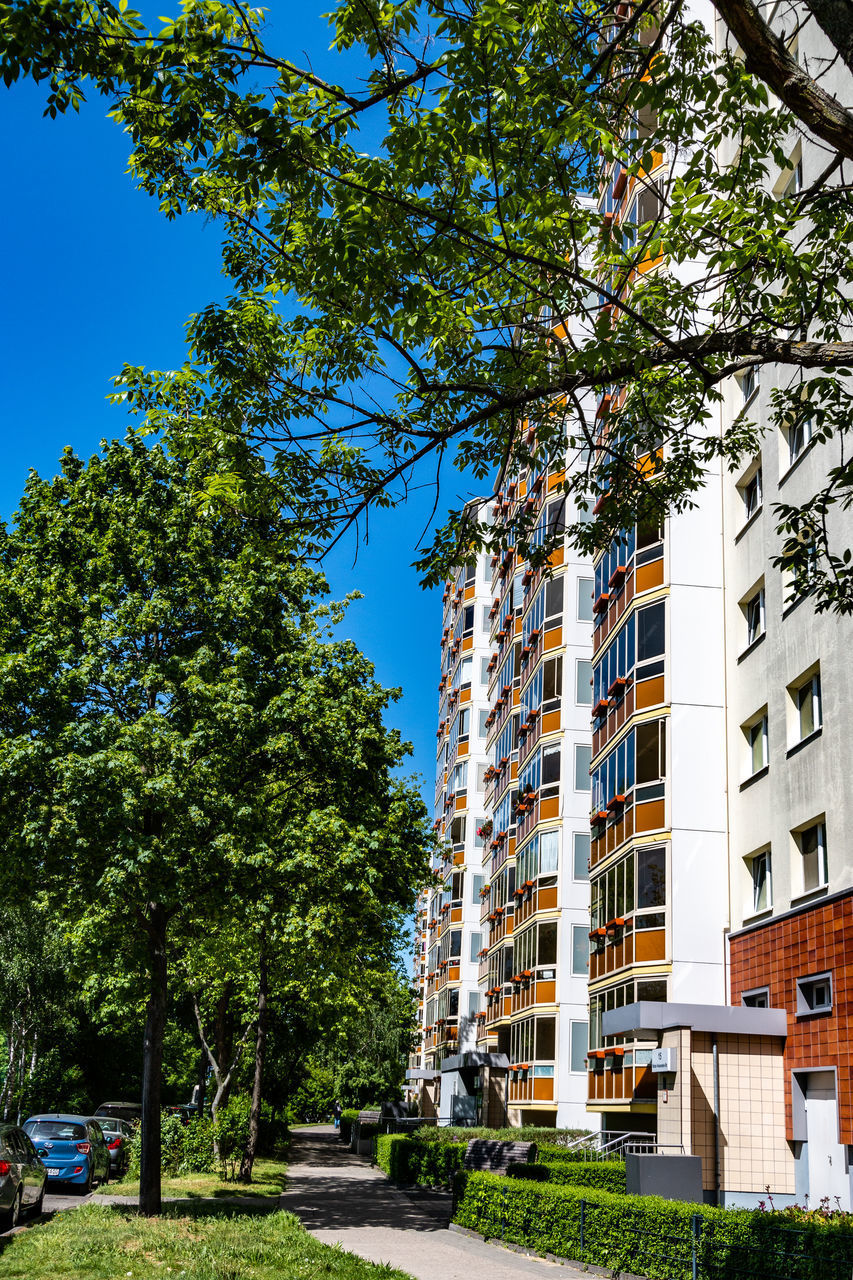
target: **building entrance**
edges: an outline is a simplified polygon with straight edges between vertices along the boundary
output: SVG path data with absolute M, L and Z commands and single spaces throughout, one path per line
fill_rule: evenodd
M 850 1185 L 846 1147 L 838 1142 L 838 1114 L 834 1072 L 811 1072 L 808 1077 L 805 1100 L 809 1183 L 809 1206 L 815 1209 L 825 1197 L 829 1199 L 829 1208 L 849 1211 L 851 1207 Z

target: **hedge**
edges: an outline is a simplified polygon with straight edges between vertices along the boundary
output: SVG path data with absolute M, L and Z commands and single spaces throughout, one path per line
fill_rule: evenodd
M 587 1163 L 587 1156 L 581 1151 L 573 1150 L 551 1143 L 540 1143 L 538 1147 L 538 1159 L 542 1162 L 554 1163 L 558 1162 L 565 1163 Z
M 461 1171 L 467 1142 L 445 1142 L 425 1141 L 402 1134 L 379 1134 L 376 1139 L 376 1161 L 386 1174 L 395 1182 L 406 1185 L 415 1184 L 427 1186 L 451 1186 L 455 1172 Z
M 544 1161 L 533 1168 L 541 1167 L 548 1170 L 548 1182 L 552 1185 L 569 1185 L 595 1188 L 624 1195 L 626 1191 L 626 1166 L 624 1162 L 612 1161 L 555 1162 Z
M 341 1114 L 339 1131 L 341 1139 L 345 1144 L 349 1145 L 351 1140 L 352 1125 L 357 1121 L 359 1113 L 358 1109 L 344 1109 Z
M 834 1280 L 849 1276 L 853 1262 L 853 1216 L 798 1220 L 795 1226 L 783 1225 L 784 1215 L 752 1210 L 728 1210 L 649 1197 L 619 1195 L 596 1189 L 534 1183 L 482 1173 L 462 1174 L 456 1178 L 457 1204 L 453 1221 L 485 1236 L 530 1248 L 537 1252 L 661 1280 L 690 1276 L 694 1246 L 699 1280 L 717 1280 L 734 1274 L 759 1280 Z

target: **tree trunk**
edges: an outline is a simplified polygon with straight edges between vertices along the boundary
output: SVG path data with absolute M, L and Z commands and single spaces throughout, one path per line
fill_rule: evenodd
M 151 903 L 146 924 L 149 941 L 149 996 L 143 1049 L 141 1141 L 139 1209 L 144 1216 L 157 1216 L 161 1210 L 161 1086 L 167 991 L 166 914 L 161 904 Z
M 238 1178 L 240 1182 L 251 1183 L 253 1165 L 257 1152 L 259 1136 L 268 1015 L 267 1001 L 268 995 L 268 972 L 264 936 L 260 940 L 256 1039 L 254 1072 L 248 1138 L 246 1147 L 242 1157 Z

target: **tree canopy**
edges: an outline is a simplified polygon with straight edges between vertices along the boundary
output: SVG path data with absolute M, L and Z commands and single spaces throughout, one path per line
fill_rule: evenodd
M 853 609 L 853 569 L 838 539 L 853 487 L 848 451 L 852 226 L 848 173 L 852 152 L 850 1 L 807 0 L 778 7 L 771 27 L 751 0 L 715 0 L 721 40 L 680 0 L 592 0 L 339 0 L 331 20 L 341 80 L 326 80 L 265 43 L 263 13 L 226 0 L 185 0 L 179 16 L 153 33 L 124 1 L 16 0 L 5 8 L 0 33 L 6 83 L 23 73 L 49 82 L 48 112 L 78 107 L 91 81 L 132 139 L 131 171 L 169 217 L 196 210 L 221 220 L 232 297 L 194 317 L 187 365 L 164 374 L 127 366 L 116 394 L 188 451 L 215 443 L 221 454 L 219 490 L 248 490 L 236 443 L 248 440 L 266 460 L 275 498 L 300 528 L 328 541 L 376 506 L 401 501 L 412 479 L 453 464 L 481 502 L 528 464 L 564 467 L 570 533 L 583 549 L 605 546 L 628 522 L 689 505 L 716 459 L 736 467 L 758 448 L 762 428 L 743 414 L 722 431 L 714 413 L 731 379 L 770 364 L 778 370 L 771 426 L 806 420 L 813 438 L 834 441 L 824 487 L 804 504 L 778 510 L 780 549 L 821 608 Z M 467 501 L 452 513 L 419 563 L 431 582 L 477 543 L 513 543 L 536 560 L 550 551 L 521 511 L 512 526 L 488 524 Z M 631 223 L 618 226 L 589 199 L 608 165 L 643 190 Z M 623 386 L 627 394 L 605 448 L 596 445 L 594 399 Z M 795 169 L 798 137 L 813 141 L 824 159 L 803 187 L 776 180 Z M 660 449 L 653 480 L 641 460 Z
M 428 864 L 430 837 L 418 792 L 394 774 L 409 748 L 382 720 L 393 694 L 376 684 L 370 664 L 351 642 L 327 635 L 342 609 L 317 603 L 327 589 L 319 573 L 306 567 L 273 521 L 240 517 L 219 506 L 199 511 L 200 464 L 189 466 L 135 438 L 109 444 L 86 464 L 66 450 L 59 475 L 50 481 L 31 474 L 14 523 L 0 535 L 0 810 L 4 822 L 2 894 L 18 905 L 38 893 L 77 944 L 81 959 L 108 971 L 124 966 L 148 988 L 143 1062 L 141 1206 L 151 1213 L 159 1208 L 159 1107 L 169 979 L 178 953 L 210 936 L 208 978 L 237 931 L 245 954 L 265 935 L 268 955 L 290 965 L 289 998 L 299 999 L 374 956 L 387 956 Z

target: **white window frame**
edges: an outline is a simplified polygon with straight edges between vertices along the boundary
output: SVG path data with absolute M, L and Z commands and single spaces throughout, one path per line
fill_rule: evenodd
M 771 910 L 773 905 L 772 876 L 772 861 L 771 850 L 767 848 L 750 855 L 746 860 L 750 877 L 751 905 L 750 916 L 756 916 Z M 759 882 L 757 872 L 762 864 L 764 868 L 764 879 L 763 883 L 765 902 L 761 905 L 759 899 Z
M 834 1000 L 832 973 L 827 971 L 819 974 L 801 977 L 796 980 L 797 1002 L 796 1012 L 798 1017 L 810 1016 L 832 1011 Z M 828 1000 L 817 1004 L 811 1003 L 809 996 L 809 989 L 820 988 L 821 984 L 826 984 L 828 991 Z

